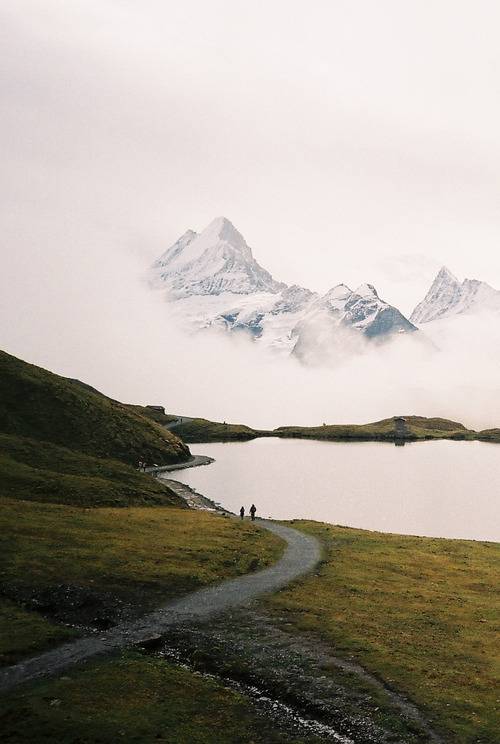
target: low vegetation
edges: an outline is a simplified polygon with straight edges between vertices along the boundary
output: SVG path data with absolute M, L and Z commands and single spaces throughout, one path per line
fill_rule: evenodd
M 167 414 L 163 410 L 158 409 L 162 407 L 152 406 L 144 406 L 132 404 L 125 404 L 126 408 L 151 420 L 162 426 L 165 426 L 177 420 L 178 416 Z
M 185 506 L 185 502 L 165 485 L 119 461 L 93 457 L 56 445 L 31 439 L 0 434 L 0 469 L 1 495 L 18 499 L 86 506 L 166 505 Z
M 173 596 L 179 596 L 198 587 L 268 565 L 279 557 L 283 545 L 280 539 L 250 523 L 242 523 L 207 512 L 172 508 L 84 509 L 55 504 L 46 504 L 2 498 L 0 502 L 0 549 L 2 556 L 2 595 L 8 602 L 2 606 L 0 635 L 3 639 L 3 657 L 11 660 L 32 652 L 39 641 L 41 649 L 46 646 L 55 630 L 42 622 L 42 615 L 70 623 L 111 625 L 121 618 L 121 613 L 141 614 Z
M 171 433 L 164 428 L 177 418 L 156 408 L 120 404 L 79 381 L 59 377 L 0 352 L 0 549 L 2 556 L 0 603 L 0 663 L 9 664 L 95 628 L 106 628 L 198 587 L 269 565 L 281 555 L 282 541 L 256 526 L 205 512 L 187 510 L 174 491 L 133 467 L 139 459 L 165 464 L 184 461 L 191 456 L 185 442 L 248 440 L 259 436 L 296 437 L 331 440 L 388 440 L 401 438 L 401 423 L 392 418 L 366 425 L 280 428 L 270 432 L 202 419 L 186 419 Z M 492 744 L 497 740 L 495 670 L 500 548 L 495 544 L 396 536 L 299 521 L 294 525 L 322 539 L 326 558 L 317 573 L 264 601 L 278 623 L 327 639 L 338 656 L 353 657 L 387 683 L 412 698 L 450 744 Z M 250 740 L 259 744 L 285 741 L 240 696 L 211 681 L 134 652 L 71 671 L 69 675 L 9 694 L 0 710 L 5 741 L 31 741 L 34 729 L 41 739 L 68 742 L 163 741 L 208 744 Z M 403 439 L 477 439 L 500 442 L 500 429 L 475 433 L 454 421 L 406 416 Z
M 337 425 L 325 424 L 313 427 L 288 426 L 270 430 L 254 429 L 244 425 L 215 422 L 200 418 L 193 418 L 177 425 L 172 430 L 187 443 L 194 443 L 224 441 L 243 441 L 261 437 L 300 438 L 334 441 L 394 441 L 400 438 L 409 441 L 431 439 L 453 439 L 460 440 L 477 438 L 476 432 L 469 430 L 460 423 L 440 418 L 429 418 L 408 415 L 404 419 L 404 432 L 397 431 L 394 417 L 367 424 L 355 424 Z
M 132 409 L 97 392 L 82 383 L 66 379 L 0 351 L 0 432 L 19 437 L 25 437 L 66 447 L 91 456 L 118 460 L 136 466 L 139 459 L 146 459 L 149 463 L 168 464 L 187 460 L 190 455 L 188 447 L 162 426 Z
M 500 442 L 500 431 L 499 427 L 494 429 L 484 430 L 478 433 L 478 439 L 485 441 L 496 442 Z
M 71 628 L 51 621 L 40 614 L 26 609 L 19 604 L 4 597 L 0 597 L 0 666 L 13 664 L 25 656 L 30 656 L 36 653 L 41 652 L 58 645 L 77 636 L 78 632 Z
M 446 740 L 455 744 L 495 743 L 498 735 L 498 650 L 500 546 L 492 543 L 411 537 L 370 532 L 294 520 L 294 526 L 318 537 L 324 544 L 325 559 L 318 573 L 270 598 L 267 603 L 300 632 L 316 632 L 331 642 L 333 653 L 355 659 L 389 685 L 408 695 L 443 734 Z
M 246 441 L 257 437 L 266 435 L 266 432 L 259 431 L 245 425 L 216 422 L 201 418 L 192 418 L 174 427 L 175 433 L 184 441 L 188 443 L 203 442 L 232 441 Z
M 62 744 L 84 744 L 128 742 L 179 744 L 320 744 L 325 740 L 310 733 L 305 737 L 279 733 L 268 717 L 261 715 L 246 697 L 222 686 L 217 680 L 198 675 L 160 660 L 129 652 L 112 661 L 92 663 L 83 669 L 73 670 L 58 680 L 38 683 L 34 688 L 17 691 L 6 696 L 0 704 L 0 720 L 4 742 L 33 742 L 33 731 L 37 732 L 37 741 L 56 741 Z
M 327 440 L 368 440 L 372 441 L 383 440 L 393 441 L 399 438 L 407 440 L 440 439 L 466 439 L 473 438 L 473 433 L 460 423 L 438 418 L 429 418 L 414 416 L 404 416 L 404 430 L 401 434 L 397 432 L 394 418 L 385 419 L 374 423 L 359 425 L 326 425 L 315 427 L 281 427 L 273 432 L 273 436 Z

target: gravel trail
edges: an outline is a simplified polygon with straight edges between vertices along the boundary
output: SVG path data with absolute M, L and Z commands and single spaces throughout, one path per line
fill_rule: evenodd
M 124 623 L 101 633 L 64 644 L 58 648 L 23 661 L 0 671 L 0 691 L 6 691 L 22 683 L 44 676 L 54 675 L 75 664 L 83 662 L 93 657 L 145 642 L 156 636 L 160 636 L 171 626 L 193 620 L 208 619 L 233 607 L 239 607 L 248 603 L 260 595 L 278 590 L 292 581 L 314 569 L 321 557 L 321 550 L 317 540 L 289 527 L 265 520 L 255 520 L 258 524 L 284 539 L 288 545 L 281 559 L 271 567 L 192 592 L 180 599 L 172 601 L 137 620 Z

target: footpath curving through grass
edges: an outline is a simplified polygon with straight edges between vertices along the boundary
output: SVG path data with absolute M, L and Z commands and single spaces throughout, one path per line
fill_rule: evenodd
M 67 629 L 61 624 L 54 626 L 54 619 L 68 624 L 109 626 L 119 621 L 124 614 L 142 614 L 169 598 L 179 596 L 199 587 L 269 565 L 281 555 L 283 542 L 272 534 L 248 522 L 243 523 L 211 513 L 166 507 L 145 507 L 85 509 L 65 505 L 40 503 L 1 498 L 0 503 L 0 549 L 2 556 L 2 592 L 4 600 L 0 614 L 0 635 L 3 639 L 0 651 L 4 663 L 11 663 L 24 656 L 46 648 L 67 635 Z
M 493 744 L 498 741 L 499 624 L 500 544 L 425 538 L 370 532 L 304 521 L 292 521 L 293 526 L 319 538 L 325 547 L 325 560 L 317 573 L 269 598 L 265 604 L 275 610 L 300 632 L 314 632 L 331 642 L 333 652 L 340 656 L 353 658 L 394 688 L 409 695 L 448 742 L 455 744 Z

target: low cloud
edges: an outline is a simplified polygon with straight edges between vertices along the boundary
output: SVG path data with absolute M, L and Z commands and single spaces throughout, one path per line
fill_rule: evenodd
M 244 14 L 238 3 L 217 3 L 220 12 L 196 0 L 174 5 L 107 2 L 40 3 L 33 0 L 9 1 L 2 8 L 1 36 L 5 51 L 2 187 L 2 270 L 0 274 L 0 346 L 11 353 L 65 375 L 80 378 L 121 400 L 162 404 L 171 411 L 268 426 L 372 420 L 399 413 L 449 416 L 478 428 L 500 423 L 498 318 L 465 318 L 423 330 L 441 350 L 407 339 L 383 348 L 366 347 L 348 359 L 339 348 L 325 366 L 308 368 L 291 359 L 269 355 L 245 339 L 213 334 L 190 336 L 178 330 L 160 293 L 150 292 L 138 279 L 149 262 L 188 228 L 206 224 L 217 214 L 228 214 L 256 249 L 258 260 L 281 279 L 324 291 L 341 281 L 354 286 L 366 280 L 375 284 L 381 296 L 407 313 L 423 296 L 434 273 L 433 256 L 457 272 L 499 284 L 498 235 L 499 126 L 495 80 L 483 72 L 498 56 L 496 11 L 471 9 L 453 15 L 460 33 L 449 35 L 450 2 L 439 16 L 418 6 L 409 25 L 407 10 L 390 1 L 391 13 L 374 12 L 366 24 L 340 4 L 324 3 L 312 27 L 310 3 L 296 2 L 292 15 L 283 1 Z M 380 256 L 400 256 L 402 251 L 409 255 L 388 263 Z
M 171 309 L 162 292 L 154 292 L 139 280 L 144 268 L 142 252 L 127 248 L 120 238 L 107 231 L 73 237 L 72 260 L 64 260 L 64 254 L 38 252 L 26 273 L 23 253 L 10 256 L 10 277 L 5 275 L 1 301 L 13 321 L 2 326 L 0 342 L 5 350 L 67 376 L 78 377 L 117 399 L 130 402 L 162 404 L 171 412 L 270 427 L 289 424 L 311 425 L 326 422 L 367 422 L 400 413 L 450 417 L 478 429 L 500 424 L 500 325 L 488 315 L 465 316 L 425 326 L 418 335 L 398 337 L 397 342 L 379 346 L 367 343 L 350 357 L 338 346 L 334 358 L 322 360 L 323 366 L 308 367 L 291 358 L 264 351 L 248 339 L 221 332 L 189 334 L 181 330 L 171 316 Z

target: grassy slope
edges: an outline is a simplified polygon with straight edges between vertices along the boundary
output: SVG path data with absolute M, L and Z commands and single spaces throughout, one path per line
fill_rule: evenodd
M 187 443 L 203 442 L 248 440 L 259 437 L 304 438 L 335 441 L 362 440 L 380 440 L 395 441 L 395 426 L 393 418 L 362 425 L 326 425 L 314 427 L 302 427 L 296 426 L 280 427 L 274 430 L 260 430 L 237 424 L 228 424 L 197 418 L 175 427 L 174 432 Z M 476 434 L 459 423 L 439 418 L 429 418 L 414 416 L 406 416 L 408 433 L 406 439 L 476 439 Z
M 79 635 L 77 630 L 53 619 L 69 621 L 65 609 L 76 615 L 74 622 L 85 626 L 87 606 L 91 620 L 99 615 L 103 605 L 112 605 L 111 615 L 101 617 L 115 623 L 116 607 L 124 607 L 127 614 L 140 614 L 166 600 L 212 582 L 260 568 L 278 559 L 283 541 L 256 527 L 202 512 L 170 508 L 80 508 L 86 506 L 145 504 L 180 504 L 179 499 L 165 486 L 129 467 L 143 457 L 160 464 L 183 461 L 190 455 L 187 446 L 161 427 L 172 418 L 140 406 L 125 406 L 76 381 L 66 380 L 0 352 L 0 551 L 2 555 L 2 590 L 0 594 L 0 664 L 9 664 Z M 60 690 L 61 681 L 41 683 L 30 692 L 13 693 L 0 708 L 4 741 L 117 741 L 117 736 L 140 741 L 163 741 L 229 744 L 241 736 L 258 744 L 282 741 L 265 720 L 248 710 L 248 703 L 235 693 L 174 667 L 129 654 L 120 662 L 112 661 L 73 671 L 79 682 Z
M 362 425 L 325 425 L 317 427 L 281 427 L 273 433 L 278 436 L 320 439 L 329 440 L 388 440 L 393 441 L 395 437 L 395 426 L 393 417 L 379 421 Z M 411 439 L 465 439 L 473 437 L 473 432 L 465 428 L 462 424 L 444 419 L 413 416 L 405 416 L 408 434 L 404 438 Z
M 478 439 L 483 441 L 500 442 L 500 429 L 496 428 L 496 429 L 483 430 L 478 433 Z
M 267 434 L 244 425 L 215 422 L 201 418 L 195 418 L 175 427 L 174 432 L 184 441 L 189 443 L 198 442 L 237 441 L 243 441 L 256 438 L 256 437 Z
M 278 734 L 271 723 L 255 711 L 251 703 L 241 695 L 225 688 L 215 680 L 195 675 L 161 660 L 149 658 L 130 652 L 115 660 L 93 663 L 55 681 L 43 681 L 35 687 L 11 693 L 0 704 L 0 721 L 5 742 L 33 742 L 33 732 L 37 731 L 38 741 L 56 741 L 62 744 L 84 744 L 128 742 L 180 744 L 306 744 L 305 738 Z M 307 736 L 307 744 L 317 744 L 325 740 L 312 734 Z
M 11 435 L 36 439 L 71 448 L 91 456 L 115 459 L 134 465 L 144 455 L 150 463 L 168 464 L 189 458 L 189 450 L 178 438 L 151 420 L 124 405 L 93 391 L 86 386 L 56 375 L 0 351 L 0 431 Z
M 147 418 L 163 426 L 171 423 L 177 419 L 178 417 L 174 415 L 162 413 L 147 406 L 143 406 L 134 404 L 126 404 L 126 408 Z
M 354 657 L 397 689 L 407 693 L 426 713 L 454 744 L 497 742 L 497 720 L 494 713 L 499 692 L 493 680 L 499 670 L 497 636 L 499 617 L 498 595 L 500 560 L 500 546 L 490 543 L 400 536 L 294 521 L 295 526 L 317 536 L 325 543 L 326 557 L 319 574 L 279 593 L 268 602 L 301 631 L 317 631 L 331 641 L 336 654 Z
M 184 502 L 165 485 L 119 461 L 93 457 L 49 443 L 25 438 L 0 434 L 0 495 L 26 500 L 61 503 L 83 506 L 126 506 L 134 504 L 184 506 Z
M 19 604 L 4 597 L 0 596 L 0 666 L 14 663 L 26 656 L 30 656 L 48 649 L 70 640 L 78 635 L 77 631 L 64 625 L 53 622 L 34 611 L 30 611 Z
M 2 555 L 2 584 L 5 597 L 27 598 L 32 593 L 60 587 L 76 587 L 107 594 L 121 601 L 137 605 L 142 612 L 157 605 L 164 600 L 229 576 L 235 576 L 269 564 L 279 556 L 282 548 L 281 540 L 249 523 L 242 523 L 205 512 L 171 508 L 84 509 L 54 504 L 45 504 L 2 498 L 0 502 L 0 551 Z M 23 613 L 31 604 L 21 602 L 20 614 L 13 612 L 10 601 L 3 609 L 4 626 L 0 631 L 3 642 L 2 653 L 10 660 L 34 649 L 33 640 L 29 638 L 28 619 Z M 40 639 L 40 648 L 47 645 L 46 633 L 50 636 L 50 627 L 42 628 L 43 622 L 37 613 L 30 613 L 33 619 L 33 636 Z M 17 639 L 13 627 L 19 630 Z

